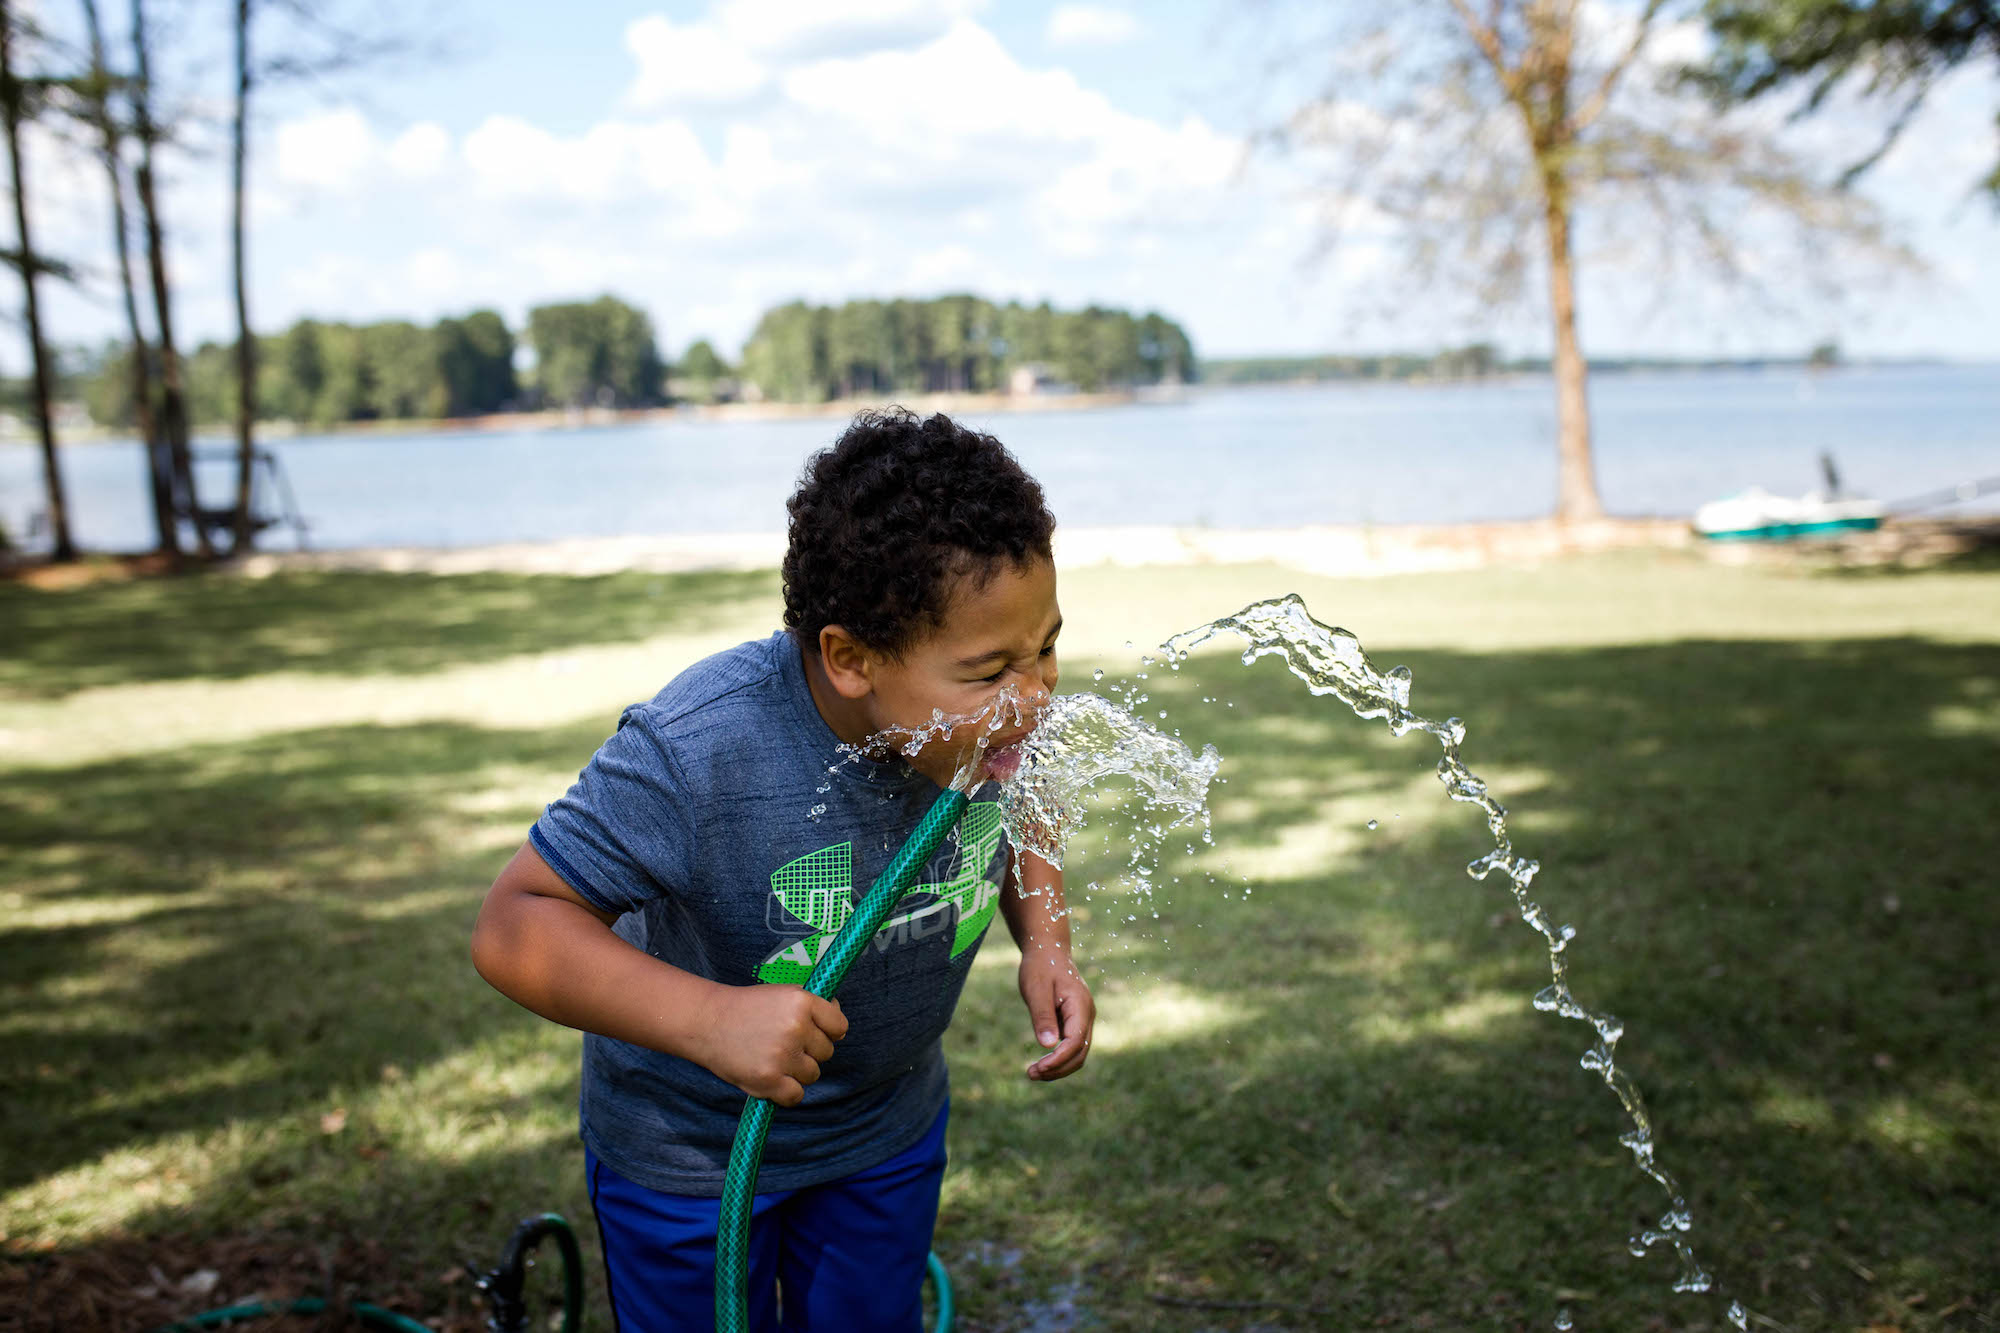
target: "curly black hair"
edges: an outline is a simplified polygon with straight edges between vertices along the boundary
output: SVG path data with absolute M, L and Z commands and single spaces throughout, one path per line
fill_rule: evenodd
M 995 437 L 959 425 L 941 412 L 921 418 L 906 408 L 860 412 L 834 444 L 809 458 L 789 503 L 789 545 L 782 567 L 785 624 L 800 641 L 816 651 L 822 627 L 839 624 L 869 649 L 897 658 L 927 632 L 942 625 L 956 583 L 967 576 L 982 585 L 1005 560 L 1017 567 L 1050 556 L 1054 523 L 1039 485 Z

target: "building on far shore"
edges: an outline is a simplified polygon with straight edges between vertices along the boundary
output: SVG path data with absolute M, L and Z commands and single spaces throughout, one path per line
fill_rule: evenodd
M 1077 392 L 1076 385 L 1057 380 L 1049 366 L 1039 362 L 1027 362 L 1014 367 L 1008 377 L 1008 392 L 1010 396 L 1022 397 L 1035 395 L 1070 394 Z

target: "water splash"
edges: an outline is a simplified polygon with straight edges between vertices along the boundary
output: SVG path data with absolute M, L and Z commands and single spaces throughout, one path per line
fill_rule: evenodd
M 1353 634 L 1316 621 L 1296 594 L 1254 603 L 1233 614 L 1175 636 L 1163 646 L 1169 665 L 1177 668 L 1194 648 L 1226 632 L 1246 642 L 1241 660 L 1247 665 L 1264 656 L 1277 655 L 1313 695 L 1335 695 L 1362 719 L 1384 721 L 1394 736 L 1420 730 L 1436 739 L 1442 751 L 1436 773 L 1452 800 L 1477 805 L 1485 814 L 1494 847 L 1466 867 L 1472 877 L 1483 880 L 1497 870 L 1506 876 L 1521 919 L 1544 937 L 1552 981 L 1534 997 L 1534 1008 L 1589 1025 L 1595 1037 L 1579 1061 L 1616 1095 L 1631 1125 L 1619 1140 L 1632 1154 L 1635 1166 L 1663 1189 L 1670 1203 L 1655 1225 L 1632 1236 L 1627 1247 L 1637 1257 L 1664 1243 L 1676 1256 L 1680 1267 L 1672 1287 L 1679 1292 L 1709 1292 L 1715 1280 L 1699 1263 L 1688 1239 L 1694 1220 L 1679 1185 L 1657 1159 L 1657 1134 L 1637 1085 L 1617 1063 L 1617 1047 L 1625 1028 L 1614 1015 L 1589 1009 L 1577 1000 L 1569 984 L 1569 947 L 1577 935 L 1573 926 L 1556 924 L 1528 892 L 1540 864 L 1516 851 L 1507 830 L 1507 812 L 1459 756 L 1466 729 L 1457 717 L 1438 723 L 1409 709 L 1412 675 L 1405 666 L 1378 672 Z M 1747 1329 L 1749 1313 L 1733 1301 L 1727 1315 L 1733 1328 Z
M 935 708 L 927 722 L 908 726 L 898 725 L 887 727 L 854 744 L 839 744 L 835 763 L 828 768 L 831 774 L 845 765 L 896 756 L 911 762 L 929 749 L 941 750 L 949 756 L 953 772 L 949 788 L 968 792 L 985 780 L 1011 778 L 1020 763 L 1022 739 L 1037 725 L 1046 706 L 1039 708 L 1022 698 L 1016 686 L 1007 685 L 978 710 L 967 714 L 949 714 Z
M 1034 731 L 1021 743 L 1019 768 L 1001 790 L 1002 819 L 1015 845 L 1033 852 L 1054 866 L 1061 866 L 1068 840 L 1087 823 L 1087 791 L 1103 780 L 1116 776 L 1131 779 L 1154 822 L 1147 831 L 1162 837 L 1171 829 L 1198 821 L 1208 842 L 1207 789 L 1223 759 L 1212 745 L 1199 753 L 1113 702 L 1094 694 L 1081 693 L 1053 698 Z
M 854 745 L 841 745 L 821 795 L 844 765 L 899 756 L 910 764 L 932 747 L 942 747 L 954 766 L 951 787 L 968 792 L 989 779 L 1001 782 L 998 804 L 1022 894 L 1039 898 L 1052 891 L 1044 870 L 1020 862 L 1024 851 L 1060 870 L 1070 838 L 1088 825 L 1093 789 L 1111 777 L 1129 778 L 1133 793 L 1120 793 L 1118 806 L 1136 817 L 1120 820 L 1129 855 L 1114 881 L 1121 899 L 1107 930 L 1107 940 L 1118 940 L 1121 925 L 1137 925 L 1142 909 L 1159 920 L 1155 880 L 1175 830 L 1188 830 L 1188 854 L 1194 854 L 1193 829 L 1199 827 L 1199 841 L 1213 845 L 1205 796 L 1222 759 L 1211 745 L 1199 754 L 1110 699 L 1087 693 L 1024 700 L 1009 686 L 976 712 L 954 716 L 937 709 L 923 725 L 890 727 Z M 1064 918 L 1111 887 L 1095 880 L 1071 885 L 1049 905 L 1052 912 Z M 817 821 L 824 809 L 816 805 L 806 817 Z M 926 763 L 933 774 L 943 766 Z
M 950 715 L 936 709 L 923 725 L 889 727 L 853 745 L 842 744 L 829 774 L 848 764 L 895 755 L 911 761 L 931 746 L 948 746 L 953 762 L 952 788 L 968 791 L 987 779 L 1001 781 L 1000 814 L 1013 844 L 1060 868 L 1069 839 L 1087 825 L 1088 793 L 1108 777 L 1130 778 L 1153 822 L 1147 828 L 1155 843 L 1172 829 L 1198 822 L 1208 842 L 1207 789 L 1223 759 L 1212 745 L 1199 753 L 1112 701 L 1091 693 L 1055 696 L 1034 707 L 1009 685 L 975 713 Z M 807 817 L 816 821 L 827 809 L 824 803 L 813 805 Z

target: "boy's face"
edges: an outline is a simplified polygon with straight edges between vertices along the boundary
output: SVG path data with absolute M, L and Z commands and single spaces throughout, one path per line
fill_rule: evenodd
M 1053 563 L 1038 557 L 1021 566 L 1002 559 L 982 585 L 973 577 L 962 578 L 948 605 L 944 623 L 895 659 L 870 656 L 868 709 L 873 730 L 926 727 L 936 709 L 949 716 L 977 714 L 1011 686 L 1022 706 L 1018 715 L 1003 708 L 999 728 L 989 731 L 984 720 L 964 725 L 927 746 L 909 762 L 940 785 L 947 785 L 982 737 L 987 741 L 986 777 L 1011 777 L 1019 756 L 1006 748 L 1028 735 L 1058 681 L 1056 642 L 1061 626 Z

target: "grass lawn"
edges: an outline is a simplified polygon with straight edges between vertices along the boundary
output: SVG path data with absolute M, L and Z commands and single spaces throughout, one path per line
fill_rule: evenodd
M 1665 1252 L 1634 1260 L 1623 1243 L 1665 1203 L 1618 1144 L 1618 1105 L 1577 1063 L 1585 1031 L 1530 1008 L 1547 962 L 1500 886 L 1463 876 L 1485 830 L 1433 780 L 1434 749 L 1313 699 L 1271 660 L 1246 669 L 1224 650 L 1143 684 L 1168 725 L 1226 755 L 1210 847 L 1164 864 L 1150 900 L 1131 892 L 1115 814 L 1074 850 L 1079 947 L 1101 999 L 1100 1039 L 1082 1076 L 1046 1087 L 1020 1077 L 1031 1050 L 1004 933 L 989 940 L 947 1043 L 954 1068 L 953 1158 L 936 1245 L 957 1283 L 961 1329 L 1546 1329 L 1566 1309 L 1580 1330 L 1715 1329 L 1733 1295 L 1768 1329 L 1929 1331 L 2000 1328 L 1999 900 L 2000 570 L 1865 576 L 1722 568 L 1669 553 L 1470 573 L 1337 582 L 1254 567 L 1064 573 L 1066 685 L 1133 672 L 1136 645 L 1286 590 L 1414 674 L 1417 709 L 1466 720 L 1465 757 L 1511 808 L 1517 844 L 1545 864 L 1535 895 L 1578 932 L 1570 973 L 1580 999 L 1626 1020 L 1622 1046 L 1695 1214 L 1692 1244 L 1727 1296 L 1676 1296 Z M 347 1292 L 467 1329 L 482 1319 L 460 1265 L 491 1262 L 516 1217 L 555 1207 L 584 1234 L 596 1327 L 607 1327 L 574 1127 L 575 1037 L 510 1006 L 470 971 L 465 938 L 485 885 L 631 701 L 695 658 L 776 624 L 772 574 L 596 577 L 301 574 L 102 583 L 58 592 L 0 586 L 0 1326 L 140 1328 L 258 1291 Z M 177 1290 L 203 1268 L 220 1275 L 205 1293 Z

